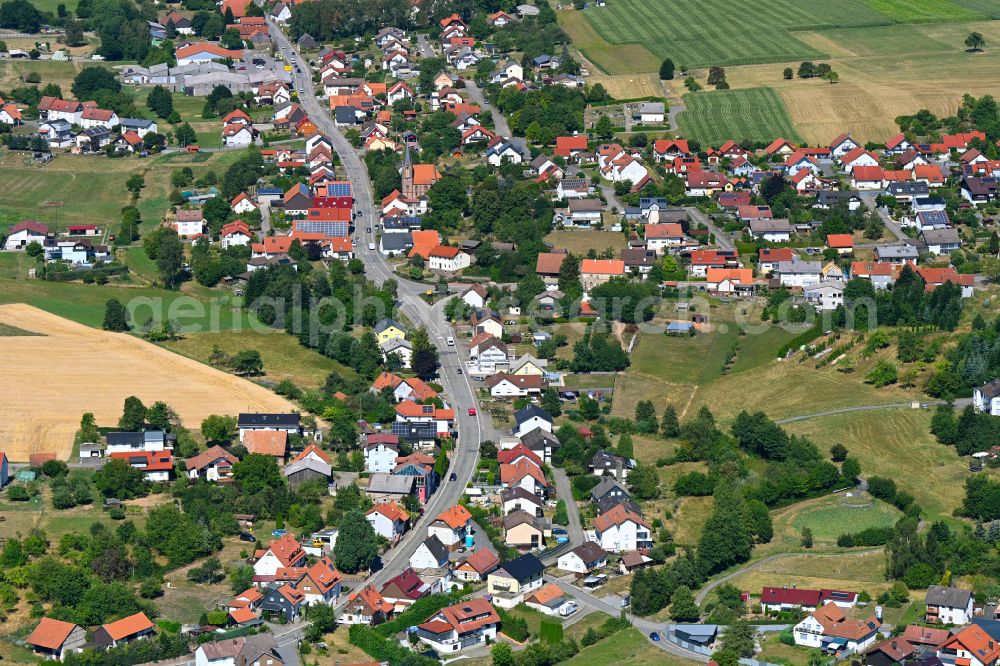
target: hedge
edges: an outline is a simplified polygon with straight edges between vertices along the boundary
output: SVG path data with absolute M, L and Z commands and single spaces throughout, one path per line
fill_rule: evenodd
M 779 359 L 784 358 L 788 352 L 797 350 L 804 345 L 808 344 L 819 337 L 825 332 L 821 325 L 817 324 L 811 328 L 798 335 L 780 347 L 776 355 Z
M 438 661 L 415 653 L 403 647 L 396 641 L 383 637 L 374 629 L 366 625 L 355 624 L 350 626 L 349 633 L 349 642 L 362 650 L 376 661 L 387 662 L 391 665 L 399 664 L 405 660 L 409 666 L 413 666 L 422 664 L 437 665 Z
M 407 609 L 392 620 L 377 626 L 375 630 L 378 634 L 384 637 L 389 637 L 412 626 L 425 622 L 431 616 L 443 608 L 457 602 L 461 595 L 455 594 L 447 595 L 433 594 L 419 599 Z

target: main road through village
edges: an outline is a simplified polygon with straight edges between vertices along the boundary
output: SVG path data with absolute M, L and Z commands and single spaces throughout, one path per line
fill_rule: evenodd
M 447 345 L 447 338 L 455 336 L 444 315 L 445 298 L 430 306 L 421 296 L 429 287 L 397 276 L 378 250 L 375 233 L 379 217 L 365 164 L 334 123 L 328 109 L 316 97 L 311 71 L 279 26 L 268 18 L 272 37 L 286 58 L 295 55 L 298 67 L 292 66 L 292 83 L 298 92 L 300 104 L 322 133 L 329 138 L 340 159 L 344 177 L 351 182 L 357 212 L 355 253 L 364 263 L 366 275 L 379 284 L 390 278 L 398 281 L 397 298 L 400 310 L 415 324 L 424 326 L 438 350 L 441 363 L 439 380 L 455 409 L 458 438 L 451 460 L 449 474 L 455 474 L 454 482 L 447 475 L 424 508 L 424 513 L 396 546 L 387 552 L 381 568 L 363 582 L 379 587 L 407 567 L 410 557 L 423 539 L 428 523 L 444 510 L 458 502 L 476 470 L 480 443 L 485 440 L 498 440 L 503 434 L 493 426 L 491 417 L 483 416 L 467 373 L 457 373 L 463 364 L 459 345 Z M 613 613 L 618 609 L 563 583 L 562 588 L 592 610 Z M 275 635 L 282 646 L 290 646 L 302 638 L 304 626 L 276 627 Z M 676 656 L 703 662 L 708 658 L 687 650 L 666 639 L 653 644 Z M 642 631 L 663 630 L 665 626 L 629 616 Z M 569 531 L 574 546 L 583 540 L 578 518 Z M 347 602 L 346 596 L 335 608 L 340 610 Z M 476 407 L 475 416 L 468 414 L 469 407 Z M 568 504 L 573 505 L 571 496 L 566 498 Z

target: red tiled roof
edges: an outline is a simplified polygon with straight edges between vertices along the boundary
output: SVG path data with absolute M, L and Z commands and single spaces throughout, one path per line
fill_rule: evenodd
M 283 430 L 249 430 L 244 435 L 243 444 L 249 453 L 253 453 L 284 458 L 286 452 L 287 436 L 287 432 Z
M 853 248 L 853 238 L 851 234 L 829 234 L 827 237 L 827 246 L 831 248 L 844 249 Z
M 624 261 L 619 259 L 585 259 L 581 262 L 580 269 L 581 274 L 624 275 L 625 269 Z
M 472 519 L 472 515 L 464 506 L 457 504 L 442 512 L 435 521 L 442 521 L 453 529 L 457 529 L 463 527 Z
M 70 623 L 46 617 L 43 617 L 40 622 L 28 637 L 25 639 L 28 644 L 50 650 L 59 650 L 63 644 L 77 625 Z
M 143 631 L 152 630 L 154 625 L 144 613 L 140 612 L 114 622 L 103 625 L 103 628 L 114 641 L 134 635 Z

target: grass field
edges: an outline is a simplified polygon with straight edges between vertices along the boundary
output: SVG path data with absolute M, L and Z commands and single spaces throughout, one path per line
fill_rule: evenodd
M 730 582 L 741 589 L 758 593 L 762 586 L 796 586 L 811 589 L 823 588 L 856 591 L 867 590 L 875 596 L 874 592 L 889 587 L 890 583 L 885 580 L 885 554 L 879 550 L 866 551 L 848 551 L 836 554 L 791 555 L 777 558 L 737 577 Z
M 868 528 L 893 526 L 901 515 L 899 511 L 886 503 L 869 498 L 847 497 L 843 494 L 825 497 L 795 512 L 786 523 L 796 537 L 807 527 L 812 530 L 816 542 L 834 543 L 840 534 L 857 532 Z
M 615 664 L 619 666 L 645 666 L 652 663 L 682 666 L 693 666 L 696 662 L 673 656 L 653 645 L 643 633 L 634 628 L 629 628 L 582 650 L 574 657 L 564 663 L 568 666 L 592 666 L 596 664 Z
M 599 253 L 607 248 L 615 249 L 615 256 L 618 257 L 618 251 L 626 246 L 626 238 L 622 233 L 596 230 L 575 230 L 553 231 L 543 239 L 556 248 L 563 248 L 579 256 L 585 256 L 588 250 L 593 249 Z
M 216 344 L 224 352 L 231 355 L 246 349 L 256 349 L 261 353 L 265 373 L 262 379 L 278 382 L 284 379 L 290 379 L 301 388 L 314 389 L 320 387 L 330 371 L 334 370 L 349 379 L 357 375 L 351 368 L 341 365 L 335 361 L 300 345 L 296 339 L 283 331 L 263 332 L 251 330 L 196 333 L 187 335 L 183 339 L 162 343 L 165 348 L 201 362 L 206 362 Z
M 968 474 L 966 462 L 959 457 L 953 448 L 936 443 L 929 431 L 932 412 L 924 410 L 892 409 L 867 414 L 858 413 L 829 416 L 784 425 L 788 432 L 809 437 L 821 447 L 827 447 L 835 443 L 842 443 L 861 464 L 863 475 L 875 474 L 895 479 L 898 486 L 914 496 L 930 520 L 949 518 L 964 496 L 963 483 Z
M 864 0 L 870 7 L 896 21 L 903 23 L 911 23 L 976 20 L 984 16 L 949 0 Z
M 678 115 L 678 122 L 683 135 L 707 145 L 718 145 L 733 137 L 748 145 L 753 141 L 769 141 L 781 136 L 795 142 L 802 141 L 794 127 L 782 100 L 771 87 L 702 92 L 685 94 L 683 99 L 687 109 Z
M 294 405 L 265 388 L 154 346 L 133 336 L 95 330 L 23 304 L 0 306 L 0 322 L 44 334 L 45 337 L 0 337 L 0 354 L 4 359 L 6 372 L 0 386 L 5 399 L 0 406 L 0 438 L 9 457 L 16 461 L 26 460 L 29 453 L 51 451 L 66 459 L 69 455 L 82 412 L 93 412 L 99 425 L 117 422 L 125 397 L 136 395 L 148 405 L 157 400 L 166 401 L 188 427 L 195 428 L 210 414 L 234 414 L 246 410 L 283 411 L 294 409 Z M 126 377 L 141 378 L 139 382 L 124 382 Z

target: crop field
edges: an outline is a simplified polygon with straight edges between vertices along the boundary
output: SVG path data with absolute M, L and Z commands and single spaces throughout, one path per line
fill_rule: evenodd
M 619 0 L 604 7 L 595 6 L 582 12 L 596 32 L 608 44 L 621 45 L 640 44 L 660 58 L 671 57 L 678 66 L 702 67 L 818 59 L 822 52 L 796 38 L 791 31 L 890 24 L 894 20 L 861 0 L 836 0 L 826 3 L 797 3 L 792 0 L 777 0 L 748 4 L 732 0 L 718 0 L 710 6 L 678 0 Z M 951 5 L 937 0 L 922 0 L 927 3 Z M 965 11 L 968 18 L 977 18 L 977 14 Z M 964 12 L 956 4 L 955 12 Z
M 683 135 L 704 145 L 717 146 L 729 139 L 768 142 L 780 136 L 795 142 L 801 141 L 781 98 L 771 87 L 736 90 L 709 91 L 686 94 L 683 99 L 687 109 L 678 115 L 678 122 Z
M 63 459 L 68 458 L 82 412 L 93 412 L 99 425 L 117 423 L 125 397 L 136 395 L 148 405 L 157 400 L 166 401 L 188 427 L 197 428 L 205 417 L 212 414 L 234 414 L 246 410 L 279 411 L 294 409 L 294 404 L 260 386 L 173 353 L 132 336 L 95 330 L 22 303 L 0 306 L 0 322 L 42 335 L 36 336 L 0 337 L 0 355 L 4 360 L 4 378 L 0 382 L 0 441 L 4 442 L 5 452 L 15 461 L 25 460 L 31 452 L 54 452 Z M 122 381 L 127 378 L 142 378 L 139 382 Z

